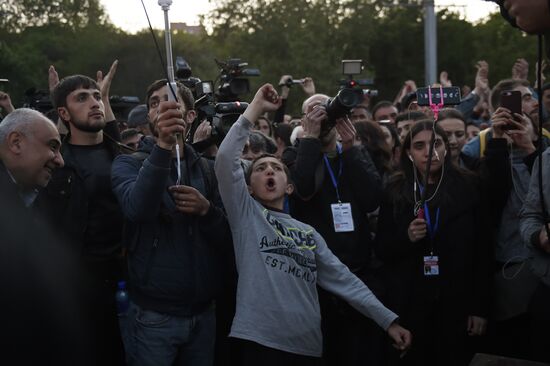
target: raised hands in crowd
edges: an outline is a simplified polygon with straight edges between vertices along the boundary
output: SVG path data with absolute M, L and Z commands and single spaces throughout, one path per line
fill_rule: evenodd
M 130 151 L 115 138 L 102 138 L 106 123 L 116 120 L 109 98 L 119 64 L 115 59 L 107 73 L 96 71 L 95 80 L 77 75 L 61 78 L 53 64 L 47 70 L 51 95 L 63 95 L 55 107 L 74 134 L 96 137 L 95 143 L 50 140 L 51 148 L 62 155 L 64 164 L 37 166 L 36 157 L 25 157 L 22 172 L 32 168 L 52 183 L 36 191 L 17 186 L 22 205 L 47 218 L 53 232 L 82 251 L 81 263 L 91 275 L 84 299 L 91 344 L 99 350 L 93 359 L 102 365 L 113 359 L 132 365 L 173 364 L 177 359 L 204 357 L 205 365 L 228 356 L 237 365 L 263 364 L 264 360 L 304 360 L 314 365 L 400 365 L 465 365 L 476 351 L 550 362 L 545 326 L 550 324 L 539 309 L 550 306 L 550 277 L 542 269 L 550 267 L 550 246 L 536 187 L 537 139 L 549 146 L 550 137 L 537 135 L 537 124 L 546 122 L 550 111 L 538 116 L 538 100 L 529 81 L 529 63 L 522 57 L 514 61 L 509 79 L 489 81 L 489 64 L 482 59 L 475 64 L 474 86 L 464 86 L 465 95 L 457 106 L 446 106 L 434 122 L 431 106 L 418 106 L 415 80 L 404 81 L 392 104 L 366 92 L 361 100 L 335 117 L 327 112 L 330 96 L 318 94 L 312 77 L 297 79 L 283 74 L 277 85 L 266 84 L 258 89 L 246 111 L 222 128 L 210 119 L 196 120 L 195 95 L 186 85 L 178 84 L 178 101 L 169 101 L 165 79 L 150 84 L 140 123 L 150 126 L 150 136 L 139 135 Z M 503 6 L 522 28 L 532 32 L 540 28 L 523 15 L 524 7 L 520 1 L 505 0 Z M 127 280 L 131 299 L 122 313 L 127 319 L 119 322 L 114 304 L 118 280 Z M 170 334 L 181 325 L 197 321 L 197 332 L 189 337 L 207 339 L 196 350 L 188 348 L 187 340 L 176 330 L 175 342 Z M 519 91 L 521 113 L 514 113 L 500 102 L 503 91 Z M 15 110 L 8 94 L 0 91 L 0 108 L 6 116 Z M 443 87 L 460 85 L 459 79 L 441 70 L 438 83 Z M 1 163 L 0 176 L 9 185 L 21 185 Z M 302 114 L 290 123 L 287 109 L 302 104 Z M 91 94 L 93 99 L 76 105 L 71 94 Z M 239 340 L 237 360 L 228 352 L 233 344 L 228 336 Z M 484 337 L 484 345 L 471 345 L 470 337 Z M 236 309 L 216 307 L 216 302 L 236 304 Z M 102 323 L 96 320 L 102 311 L 110 316 Z M 398 352 L 387 350 L 388 336 Z M 299 84 L 303 94 L 291 95 Z M 158 351 L 154 344 L 171 344 Z M 158 321 L 159 332 L 148 326 Z M 429 156 L 432 135 L 435 151 Z M 106 113 L 95 113 L 102 103 Z M 0 158 L 7 161 L 4 146 Z M 214 352 L 214 343 L 224 346 Z

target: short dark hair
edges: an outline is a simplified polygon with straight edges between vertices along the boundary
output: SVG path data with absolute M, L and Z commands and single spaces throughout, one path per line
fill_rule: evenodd
M 81 75 L 74 75 L 63 78 L 59 83 L 54 89 L 51 94 L 52 103 L 56 109 L 62 107 L 67 107 L 67 96 L 72 92 L 80 88 L 89 89 L 95 89 L 100 90 L 100 88 L 96 81 L 87 76 Z
M 530 84 L 528 80 L 518 79 L 505 79 L 499 81 L 493 88 L 491 92 L 490 100 L 493 111 L 500 107 L 501 92 L 504 91 L 511 90 L 519 86 L 524 86 L 529 88 Z
M 253 153 L 264 152 L 270 154 L 274 154 L 277 150 L 277 146 L 275 141 L 271 138 L 258 131 L 251 131 L 249 138 L 249 148 Z
M 376 104 L 372 110 L 372 115 L 374 119 L 376 114 L 376 113 L 380 108 L 389 107 L 395 107 L 395 106 L 392 102 L 388 101 L 381 101 L 377 103 Z
M 120 133 L 121 137 L 122 142 L 123 141 L 138 135 L 141 132 L 136 129 L 132 128 L 128 128 Z
M 193 110 L 195 101 L 192 93 L 190 89 L 180 82 L 176 82 L 177 86 L 177 92 L 182 99 L 184 104 L 187 111 Z M 149 101 L 153 93 L 158 90 L 167 85 L 167 79 L 159 79 L 150 84 L 147 89 L 146 95 L 146 99 L 145 103 L 147 107 L 147 110 L 149 110 Z
M 399 104 L 400 110 L 403 111 L 407 110 L 412 102 L 417 100 L 417 94 L 415 90 L 414 92 L 410 92 L 404 96 L 401 100 Z
M 280 162 L 283 166 L 284 171 L 287 177 L 287 183 L 291 183 L 291 177 L 289 168 L 283 163 L 281 159 L 272 154 L 266 153 L 265 153 L 253 159 L 247 170 L 245 173 L 245 180 L 248 186 L 249 184 L 250 186 L 250 181 L 254 165 L 261 159 L 271 157 L 269 158 L 274 158 Z
M 397 115 L 395 121 L 395 125 L 398 126 L 399 122 L 410 120 L 416 121 L 429 118 L 423 112 L 417 111 L 407 111 L 409 112 L 404 112 Z
M 459 110 L 452 108 L 445 108 L 438 112 L 439 113 L 438 117 L 438 121 L 441 121 L 447 119 L 456 119 L 461 120 L 464 124 L 464 129 L 466 129 L 467 122 L 464 116 Z
M 291 146 L 290 137 L 292 133 L 293 128 L 290 124 L 286 123 L 279 123 L 275 128 L 274 133 L 274 137 L 275 139 L 280 138 L 287 147 Z

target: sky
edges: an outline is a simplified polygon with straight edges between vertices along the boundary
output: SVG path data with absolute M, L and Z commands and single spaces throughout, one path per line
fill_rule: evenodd
M 117 26 L 129 32 L 135 32 L 149 26 L 140 0 L 100 0 L 104 7 L 112 22 Z M 184 22 L 190 25 L 198 25 L 198 15 L 208 12 L 212 7 L 212 3 L 208 0 L 172 0 L 172 5 L 169 12 L 169 18 L 170 22 Z M 496 4 L 480 0 L 435 0 L 436 10 L 440 10 L 444 7 L 450 7 L 464 14 L 468 20 L 475 22 L 484 18 L 492 12 L 497 11 L 498 7 Z M 158 0 L 143 0 L 154 28 L 164 28 L 164 18 L 162 10 L 158 4 Z

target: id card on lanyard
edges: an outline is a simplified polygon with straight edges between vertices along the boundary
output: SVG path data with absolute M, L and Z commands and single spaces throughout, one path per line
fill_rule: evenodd
M 336 192 L 338 203 L 331 204 L 331 208 L 334 228 L 335 232 L 350 232 L 354 231 L 354 224 L 352 214 L 351 204 L 341 202 L 338 186 L 338 182 L 342 174 L 342 154 L 341 147 L 337 144 L 337 148 L 339 160 L 339 166 L 338 177 L 335 177 L 334 173 L 330 165 L 327 155 L 324 153 L 324 161 Z
M 431 217 L 427 203 L 425 203 L 424 206 L 425 219 L 426 221 L 428 234 L 430 238 L 431 245 L 430 256 L 424 256 L 424 276 L 439 276 L 439 259 L 437 255 L 434 255 L 433 244 L 434 237 L 438 230 L 439 226 L 440 209 L 437 207 L 435 221 L 434 225 L 432 225 Z

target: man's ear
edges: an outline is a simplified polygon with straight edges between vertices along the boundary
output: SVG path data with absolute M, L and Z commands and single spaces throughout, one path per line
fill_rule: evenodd
M 188 125 L 192 124 L 195 119 L 197 114 L 195 110 L 188 110 L 186 114 L 186 120 L 185 120 Z
M 8 148 L 12 153 L 16 155 L 20 155 L 22 151 L 22 141 L 24 137 L 25 136 L 18 131 L 11 131 L 13 132 L 9 133 L 6 139 L 7 144 Z
M 253 196 L 253 190 L 251 186 L 249 185 L 247 185 L 247 188 L 250 195 Z
M 58 115 L 64 122 L 68 123 L 69 120 L 70 122 L 70 114 L 67 108 L 65 107 L 58 107 L 57 110 Z
M 294 185 L 290 183 L 288 183 L 286 189 L 285 188 L 285 193 L 290 196 L 294 191 Z

